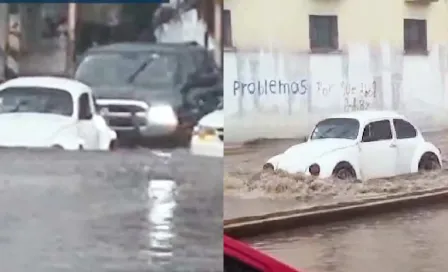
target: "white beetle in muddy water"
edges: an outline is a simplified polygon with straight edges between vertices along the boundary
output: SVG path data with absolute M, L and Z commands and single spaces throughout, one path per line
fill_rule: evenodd
M 290 147 L 283 153 L 270 158 L 263 167 L 264 169 L 283 170 L 290 173 L 303 173 L 324 178 L 333 177 L 340 179 L 353 179 L 364 180 L 388 177 L 424 171 L 440 169 L 442 165 L 441 151 L 431 143 L 426 141 L 419 130 L 408 120 L 403 116 L 391 111 L 358 111 L 349 113 L 334 115 L 317 123 L 307 141 Z
M 103 117 L 96 112 L 91 89 L 87 86 L 75 80 L 55 77 L 21 77 L 6 82 L 0 85 L 0 146 L 7 147 L 50 148 L 60 148 L 68 150 L 108 150 L 113 147 L 117 137 L 116 133 L 109 127 Z

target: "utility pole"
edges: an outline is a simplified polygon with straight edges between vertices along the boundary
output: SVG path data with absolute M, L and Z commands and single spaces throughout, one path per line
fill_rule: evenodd
M 222 34 L 223 30 L 222 19 L 223 4 L 223 0 L 214 0 L 214 18 L 215 22 L 214 24 L 215 30 L 214 28 L 215 38 L 215 58 L 216 62 L 219 67 L 222 67 L 223 59 L 223 45 Z
M 4 53 L 2 59 L 1 57 L 0 74 L 0 78 L 2 81 L 7 79 L 8 56 L 9 33 L 10 24 L 9 23 L 9 4 L 5 3 L 0 3 L 0 45 L 1 49 Z
M 75 3 L 68 3 L 68 7 L 67 30 L 67 36 L 68 40 L 66 50 L 66 65 L 65 69 L 66 75 L 71 75 L 74 71 L 75 66 L 76 44 L 76 34 L 77 12 L 77 4 Z

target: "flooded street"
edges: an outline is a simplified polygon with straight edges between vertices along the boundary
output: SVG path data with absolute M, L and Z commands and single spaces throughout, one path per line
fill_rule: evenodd
M 300 268 L 305 272 L 375 272 L 379 271 L 386 272 L 406 271 L 431 272 L 447 271 L 446 252 L 448 252 L 448 234 L 446 230 L 448 219 L 448 210 L 446 205 L 430 207 L 398 213 L 394 213 L 373 218 L 335 223 L 335 224 L 291 231 L 264 237 L 257 237 L 249 241 L 252 245 L 266 252 L 295 267 Z
M 156 152 L 144 149 L 97 153 L 93 152 L 14 151 L 5 149 L 0 152 L 1 169 L 0 180 L 0 271 L 17 272 L 27 271 L 46 272 L 58 271 L 95 272 L 193 271 L 222 271 L 222 160 L 190 156 L 186 150 L 163 151 Z
M 429 189 L 448 187 L 448 165 L 447 161 L 448 147 L 448 131 L 425 133 L 425 138 L 441 149 L 443 158 L 445 162 L 443 170 L 421 174 L 404 175 L 390 178 L 370 180 L 360 183 L 349 183 L 329 178 L 325 179 L 311 177 L 300 174 L 291 174 L 281 171 L 261 171 L 263 163 L 272 156 L 299 142 L 292 140 L 263 141 L 250 152 L 224 157 L 224 213 L 226 219 L 242 216 L 275 212 L 281 210 L 306 207 L 318 205 L 327 204 L 389 196 L 394 194 L 409 193 Z

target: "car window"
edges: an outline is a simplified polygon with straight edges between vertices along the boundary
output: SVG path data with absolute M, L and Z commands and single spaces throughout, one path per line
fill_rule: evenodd
M 174 55 L 164 55 L 146 52 L 140 53 L 99 53 L 87 56 L 82 60 L 77 69 L 75 75 L 76 79 L 92 87 L 111 86 L 125 86 L 131 84 L 154 88 L 174 85 L 177 80 L 177 60 Z M 129 78 L 135 74 L 132 82 L 128 82 Z
M 396 131 L 397 139 L 403 139 L 414 138 L 417 136 L 417 132 L 413 125 L 406 121 L 402 119 L 395 119 L 393 120 L 394 126 Z
M 359 132 L 360 125 L 358 120 L 349 118 L 328 118 L 330 119 L 325 119 L 319 122 L 315 127 L 311 135 L 311 140 L 320 139 L 326 139 L 330 138 L 337 139 L 353 139 L 351 140 L 357 139 Z
M 226 254 L 225 253 L 224 260 L 224 272 L 263 272 L 262 270 L 253 267 L 248 264 L 245 263 L 238 259 L 233 257 Z
M 69 116 L 73 115 L 73 102 L 71 94 L 64 90 L 51 88 L 37 87 L 9 87 L 0 92 L 0 113 L 22 112 L 33 113 L 48 113 Z
M 86 93 L 84 93 L 80 96 L 79 101 L 79 116 L 90 116 L 92 113 L 90 106 L 89 99 L 89 95 Z
M 389 120 L 380 120 L 382 121 L 378 121 L 372 122 L 365 126 L 363 133 L 362 141 L 364 142 L 368 142 L 385 140 L 392 139 L 392 132 L 390 122 Z

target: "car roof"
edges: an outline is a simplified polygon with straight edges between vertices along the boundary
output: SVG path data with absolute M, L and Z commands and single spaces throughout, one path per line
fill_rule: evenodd
M 385 118 L 394 118 L 407 119 L 402 115 L 398 114 L 397 112 L 385 110 L 367 110 L 363 111 L 356 111 L 338 114 L 335 114 L 328 117 L 329 118 L 345 118 L 356 119 L 362 123 L 368 122 L 371 120 Z
M 71 93 L 74 96 L 78 96 L 86 91 L 91 92 L 90 88 L 86 85 L 76 80 L 67 78 L 60 77 L 42 76 L 31 76 L 29 77 L 20 77 L 6 81 L 0 85 L 0 92 L 6 88 L 15 87 L 37 87 L 50 88 L 61 89 Z
M 258 261 L 259 262 L 266 265 L 270 268 L 275 269 L 274 271 L 295 272 L 300 272 L 300 271 L 289 266 L 264 253 L 257 250 L 244 243 L 234 239 L 226 235 L 225 234 L 223 240 L 224 246 L 224 250 L 226 254 L 226 249 L 232 249 L 238 251 L 238 252 Z
M 168 52 L 166 53 L 185 51 L 185 52 L 198 51 L 205 51 L 205 49 L 193 42 L 189 43 L 161 43 L 139 42 L 129 42 L 125 43 L 116 43 L 105 45 L 93 47 L 87 50 L 86 54 L 105 52 L 141 52 L 147 51 Z

